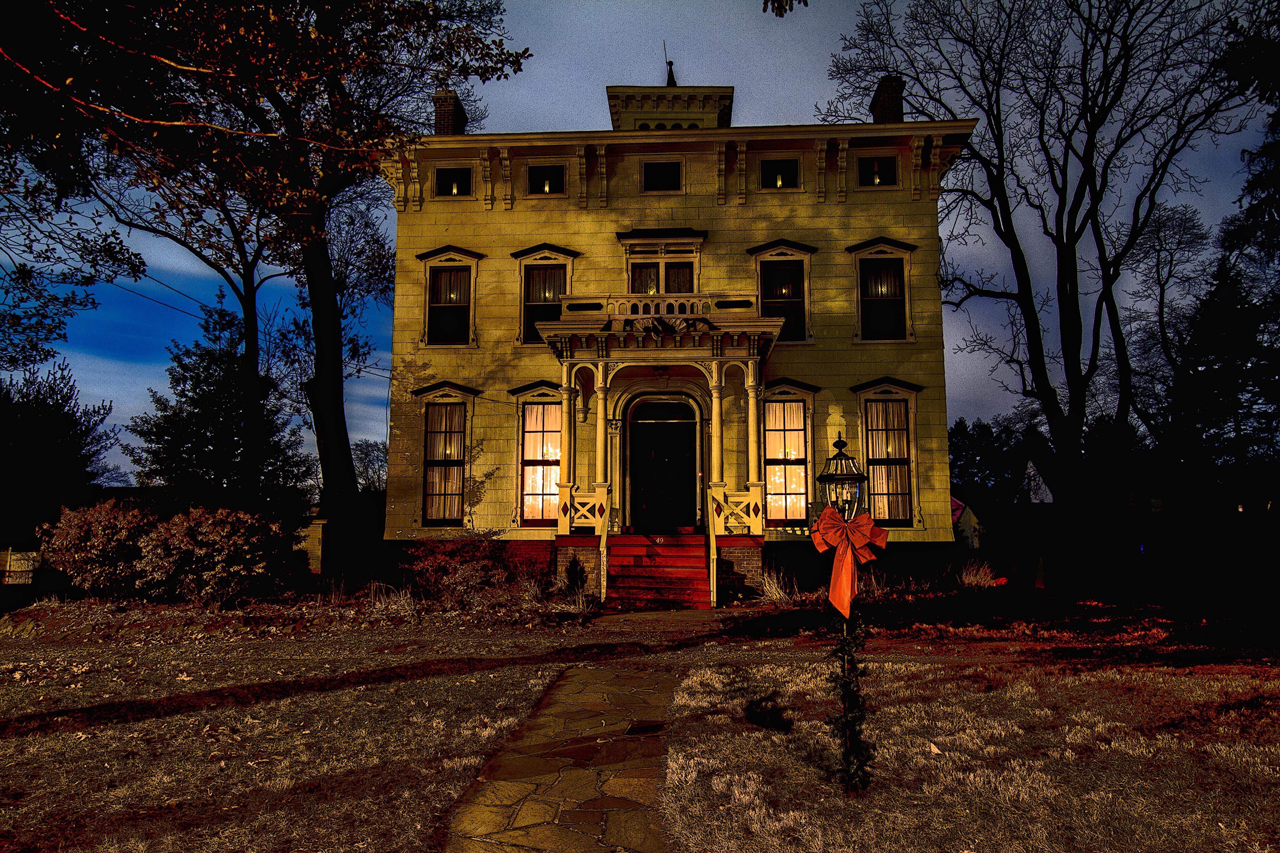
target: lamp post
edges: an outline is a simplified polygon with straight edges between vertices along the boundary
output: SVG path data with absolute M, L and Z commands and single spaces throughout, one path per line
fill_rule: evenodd
M 833 445 L 836 451 L 827 461 L 817 480 L 828 506 L 813 527 L 813 538 L 820 551 L 837 547 L 829 596 L 844 617 L 841 621 L 842 631 L 835 652 L 841 663 L 837 684 L 841 698 L 841 714 L 836 723 L 842 744 L 842 769 L 846 791 L 865 790 L 870 782 L 869 765 L 874 748 L 863 738 L 863 726 L 868 712 L 862 695 L 857 655 L 863 644 L 862 619 L 852 611 L 852 599 L 856 594 L 857 563 L 874 558 L 867 545 L 885 546 L 885 532 L 874 526 L 864 508 L 864 493 L 867 476 L 860 471 L 854 458 L 843 452 L 847 444 L 839 432 Z M 856 619 L 851 637 L 849 629 L 850 615 Z

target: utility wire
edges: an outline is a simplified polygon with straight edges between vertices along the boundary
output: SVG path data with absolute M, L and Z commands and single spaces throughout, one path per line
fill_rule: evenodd
M 148 279 L 204 307 L 211 307 L 206 303 L 177 288 L 170 285 L 156 278 L 148 273 L 142 274 Z
M 110 284 L 125 291 L 163 306 L 198 320 L 204 319 L 202 317 L 140 292 L 132 289 L 111 280 Z

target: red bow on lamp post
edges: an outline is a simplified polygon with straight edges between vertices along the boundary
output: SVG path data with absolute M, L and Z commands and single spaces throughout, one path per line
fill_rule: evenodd
M 829 505 L 824 509 L 811 531 L 811 536 L 820 554 L 835 546 L 836 550 L 829 590 L 829 599 L 845 618 L 849 618 L 851 601 L 857 592 L 857 566 L 877 558 L 868 545 L 884 548 L 887 543 L 887 532 L 876 526 L 869 513 L 863 513 L 846 522 L 841 513 Z

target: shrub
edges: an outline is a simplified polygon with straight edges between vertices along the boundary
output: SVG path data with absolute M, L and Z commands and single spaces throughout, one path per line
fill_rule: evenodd
M 284 579 L 297 569 L 302 556 L 293 550 L 294 536 L 281 523 L 244 511 L 194 508 L 163 521 L 151 511 L 109 500 L 81 510 L 64 510 L 57 525 L 43 527 L 41 555 L 46 566 L 65 572 L 73 584 L 93 596 L 107 600 L 145 599 L 160 601 L 181 601 L 218 606 L 276 592 Z
M 41 558 L 47 567 L 64 572 L 75 586 L 96 597 L 113 600 L 137 597 L 137 563 L 142 558 L 141 542 L 159 521 L 150 511 L 109 500 L 93 506 L 75 510 L 64 508 L 57 525 L 44 525 L 41 530 Z
M 470 609 L 503 602 L 527 601 L 541 596 L 550 579 L 545 569 L 534 561 L 513 554 L 510 542 L 498 539 L 493 532 L 468 532 L 452 538 L 426 540 L 409 547 L 404 567 L 411 585 L 427 602 L 445 610 Z
M 197 507 L 161 523 L 143 539 L 136 583 L 151 599 L 178 599 L 206 606 L 219 606 L 278 593 L 284 575 L 290 575 L 300 557 L 294 550 L 294 536 L 279 522 L 244 511 L 223 509 L 209 510 Z
M 1007 578 L 995 578 L 989 563 L 970 560 L 965 566 L 961 574 L 960 581 L 962 586 L 967 587 L 983 588 L 1001 586 L 1007 582 Z

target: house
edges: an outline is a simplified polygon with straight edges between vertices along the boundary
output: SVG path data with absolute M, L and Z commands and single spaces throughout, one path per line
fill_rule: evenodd
M 386 157 L 382 172 L 395 191 L 398 217 L 386 537 L 405 540 L 454 535 L 461 530 L 493 530 L 566 569 L 576 561 L 592 591 L 617 601 L 648 598 L 711 606 L 731 582 L 759 584 L 762 553 L 777 543 L 801 541 L 818 499 L 815 479 L 840 434 L 868 475 L 869 506 L 892 543 L 952 541 L 936 199 L 942 174 L 974 127 L 974 121 L 903 122 L 902 80 L 887 76 L 876 91 L 871 124 L 737 127 L 732 124 L 732 86 L 678 86 L 670 76 L 667 86 L 608 86 L 609 130 L 463 135 L 467 118 L 460 99 L 450 90 L 435 94 L 436 132 Z

